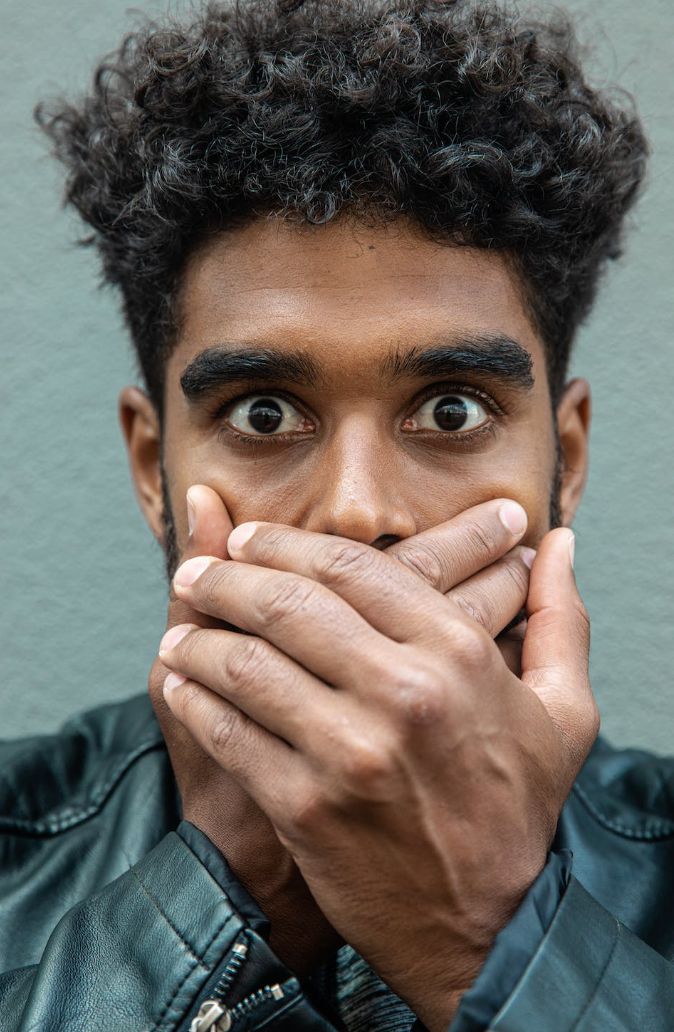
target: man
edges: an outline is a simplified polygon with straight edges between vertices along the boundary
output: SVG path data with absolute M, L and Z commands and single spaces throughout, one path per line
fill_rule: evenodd
M 7 747 L 3 757 L 0 1022 L 1 1029 L 346 1029 L 510 1030 L 669 1029 L 674 1010 L 671 764 L 594 745 L 599 723 L 587 676 L 588 622 L 573 578 L 573 522 L 586 474 L 590 392 L 585 381 L 564 382 L 569 349 L 643 174 L 645 144 L 637 122 L 584 85 L 568 33 L 532 26 L 490 5 L 423 3 L 344 3 L 212 5 L 189 26 L 160 25 L 128 40 L 83 102 L 41 116 L 68 170 L 68 196 L 92 228 L 108 280 L 119 285 L 148 391 L 125 389 L 119 407 L 139 502 L 165 552 L 172 588 L 167 630 L 150 676 L 151 708 L 142 698 L 84 716 L 59 738 Z

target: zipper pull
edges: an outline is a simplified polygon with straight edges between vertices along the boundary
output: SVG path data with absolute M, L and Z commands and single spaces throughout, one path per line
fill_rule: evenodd
M 207 1032 L 217 1023 L 216 1028 L 217 1032 L 227 1032 L 231 1027 L 231 1017 L 228 1010 L 215 1000 L 206 1000 L 201 1006 L 197 1015 L 193 1020 L 190 1026 L 190 1032 Z

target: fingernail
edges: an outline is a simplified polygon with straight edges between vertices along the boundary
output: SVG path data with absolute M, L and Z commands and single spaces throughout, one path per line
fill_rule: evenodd
M 159 656 L 172 649 L 193 629 L 193 625 L 187 624 L 174 626 L 166 632 L 161 641 L 159 648 Z
M 241 550 L 254 534 L 257 528 L 257 522 L 245 522 L 234 528 L 227 541 L 227 549 L 230 555 L 234 552 Z
M 572 531 L 570 534 L 568 543 L 571 562 L 572 567 L 574 567 L 575 553 L 575 536 Z
M 212 561 L 210 557 L 199 556 L 188 560 L 179 567 L 174 576 L 174 584 L 181 587 L 190 587 L 208 567 Z
M 165 694 L 182 685 L 188 679 L 184 676 L 175 672 L 170 672 L 164 681 L 163 690 Z
M 502 505 L 499 511 L 499 517 L 502 523 L 511 534 L 518 536 L 524 532 L 527 526 L 527 516 L 525 511 L 519 503 L 512 501 L 508 501 Z
M 530 569 L 532 568 L 534 560 L 537 554 L 535 549 L 527 547 L 523 547 L 521 553 L 522 559 L 526 566 Z
M 189 536 L 192 536 L 194 532 L 196 524 L 196 508 L 190 497 L 189 490 L 186 495 L 188 527 Z

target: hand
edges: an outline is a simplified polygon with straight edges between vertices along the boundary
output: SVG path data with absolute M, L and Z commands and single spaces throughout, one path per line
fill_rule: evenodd
M 495 936 L 542 867 L 562 803 L 596 733 L 597 717 L 587 679 L 587 625 L 571 572 L 568 530 L 553 531 L 544 541 L 533 571 L 521 681 L 509 671 L 487 630 L 389 556 L 362 545 L 287 528 L 259 525 L 255 534 L 233 554 L 252 563 L 195 560 L 176 575 L 176 593 L 196 609 L 261 636 L 245 638 L 224 630 L 193 629 L 178 643 L 179 628 L 164 643 L 163 662 L 191 679 L 167 694 L 171 708 L 215 761 L 230 771 L 267 814 L 285 847 L 292 853 L 323 913 L 432 1029 L 446 1027 L 457 998 L 471 982 Z M 496 502 L 482 507 L 480 532 L 469 537 L 485 541 L 485 523 L 493 533 Z M 454 576 L 461 577 L 461 546 L 446 550 Z
M 290 854 L 280 842 L 269 820 L 239 783 L 197 743 L 191 733 L 177 721 L 165 703 L 162 688 L 169 671 L 157 657 L 149 675 L 149 691 L 169 752 L 183 805 L 184 816 L 205 832 L 220 849 L 234 873 L 256 900 L 272 924 L 271 943 L 273 949 L 298 973 L 310 970 L 320 958 L 343 943 L 320 911 Z M 207 553 L 225 560 L 232 523 L 220 496 L 204 485 L 195 485 L 188 491 L 188 506 L 194 528 L 182 557 L 183 562 L 196 555 Z M 167 629 L 187 623 L 204 628 L 224 628 L 225 624 L 196 610 L 177 596 L 172 585 L 168 610 Z

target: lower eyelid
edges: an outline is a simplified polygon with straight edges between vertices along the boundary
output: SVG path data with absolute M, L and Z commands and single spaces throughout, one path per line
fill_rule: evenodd
M 491 418 L 478 426 L 465 431 L 446 431 L 423 428 L 413 430 L 401 431 L 409 438 L 418 437 L 420 441 L 424 440 L 442 445 L 454 444 L 460 446 L 467 446 L 489 436 L 494 437 L 498 428 L 495 420 Z

